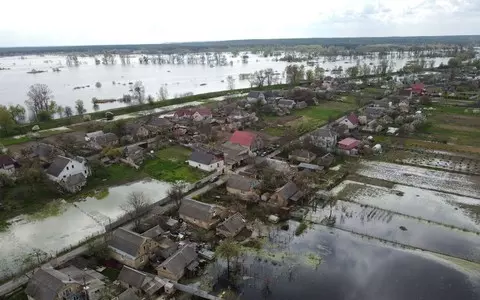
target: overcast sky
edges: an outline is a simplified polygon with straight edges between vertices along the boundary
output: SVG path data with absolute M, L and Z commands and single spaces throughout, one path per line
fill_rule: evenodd
M 1 2 L 0 33 L 0 47 L 19 46 L 105 44 L 126 44 L 270 38 L 331 37 L 440 35 L 480 34 L 480 0 L 324 0 L 243 0 L 239 1 L 217 0 L 185 0 L 181 1 L 163 0 L 84 0 L 80 1 L 50 0 L 6 0 Z

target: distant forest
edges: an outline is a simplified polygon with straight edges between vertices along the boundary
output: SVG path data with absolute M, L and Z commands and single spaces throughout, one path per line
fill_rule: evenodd
M 10 47 L 0 48 L 0 56 L 54 53 L 74 53 L 95 54 L 107 51 L 120 52 L 132 52 L 155 53 L 192 52 L 246 50 L 264 48 L 291 48 L 297 46 L 308 46 L 339 47 L 353 50 L 359 47 L 371 45 L 391 45 L 393 49 L 396 46 L 420 46 L 439 44 L 470 46 L 480 44 L 480 35 L 464 35 L 462 36 L 426 36 L 404 37 L 369 37 L 347 38 L 307 38 L 285 39 L 263 39 L 241 40 L 196 42 L 156 44 L 118 45 L 95 45 L 73 46 L 26 47 Z

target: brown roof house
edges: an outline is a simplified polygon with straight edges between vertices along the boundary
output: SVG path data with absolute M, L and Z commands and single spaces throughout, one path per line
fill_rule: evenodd
M 29 300 L 48 300 L 71 299 L 85 300 L 92 299 L 93 294 L 103 288 L 102 275 L 92 270 L 81 270 L 75 267 L 71 266 L 60 270 L 56 270 L 52 268 L 42 268 L 38 269 L 28 283 L 25 292 Z
M 109 247 L 111 250 L 111 257 L 123 264 L 131 267 L 137 269 L 141 268 L 147 264 L 149 257 L 154 255 L 159 246 L 157 242 L 150 238 L 146 237 L 124 228 L 119 228 L 113 232 L 112 237 L 109 242 Z
M 303 149 L 296 149 L 290 153 L 288 157 L 290 160 L 294 160 L 300 162 L 309 163 L 313 161 L 316 157 L 317 156 L 313 153 L 307 150 Z
M 220 215 L 222 211 L 221 207 L 186 198 L 185 197 L 182 201 L 179 211 L 180 218 L 181 218 L 189 223 L 208 230 L 220 221 Z
M 229 177 L 226 184 L 226 188 L 228 193 L 236 195 L 242 199 L 248 201 L 258 201 L 258 195 L 254 189 L 260 185 L 260 183 L 258 180 L 246 177 L 240 175 L 234 174 Z
M 246 226 L 246 221 L 242 215 L 238 212 L 228 218 L 217 226 L 216 231 L 217 234 L 226 238 L 235 237 Z
M 303 197 L 303 193 L 299 190 L 296 184 L 290 181 L 280 188 L 272 195 L 270 199 L 270 203 L 274 204 L 276 206 L 283 207 L 287 206 L 290 201 L 295 203 Z
M 158 277 L 152 274 L 146 273 L 124 265 L 117 279 L 120 283 L 122 287 L 133 290 L 136 295 L 141 295 L 145 294 L 151 296 L 159 292 L 165 285 L 165 281 Z
M 198 255 L 194 248 L 194 245 L 190 244 L 186 244 L 158 266 L 156 268 L 158 276 L 164 277 L 172 280 L 177 281 L 183 277 L 187 271 L 193 272 L 198 266 L 198 260 L 197 262 Z

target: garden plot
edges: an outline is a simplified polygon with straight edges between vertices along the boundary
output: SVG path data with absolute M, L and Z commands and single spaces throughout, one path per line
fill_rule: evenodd
M 435 168 L 449 171 L 453 171 L 476 175 L 480 175 L 480 160 L 453 155 L 449 155 L 448 153 L 422 153 L 415 151 L 395 150 L 397 151 L 392 151 L 392 157 L 396 162 L 425 167 Z
M 338 200 L 334 207 L 327 207 L 312 213 L 309 217 L 312 222 L 324 224 L 328 224 L 327 220 L 335 219 L 333 227 L 358 234 L 379 239 L 385 241 L 397 243 L 414 248 L 426 250 L 475 262 L 480 262 L 480 253 L 478 250 L 480 246 L 480 239 L 479 235 L 470 232 L 466 232 L 407 217 L 388 211 L 376 208 L 366 207 L 356 203 L 343 201 Z
M 361 161 L 360 166 L 356 172 L 360 175 L 384 180 L 406 185 L 435 190 L 469 197 L 480 198 L 480 176 L 466 175 L 436 170 L 426 169 L 418 167 L 401 165 L 391 163 L 372 161 Z
M 420 219 L 458 228 L 476 232 L 480 232 L 480 200 L 439 192 L 401 185 L 395 185 L 391 188 L 381 187 L 373 185 L 369 185 L 347 180 L 335 188 L 334 191 L 338 199 L 351 201 L 375 207 Z

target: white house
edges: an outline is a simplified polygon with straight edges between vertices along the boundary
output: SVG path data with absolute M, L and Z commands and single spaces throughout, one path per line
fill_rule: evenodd
M 188 162 L 191 167 L 198 168 L 205 171 L 210 172 L 224 168 L 224 159 L 223 154 L 216 155 L 203 150 L 195 150 L 191 155 Z
M 16 160 L 11 157 L 7 155 L 0 155 L 0 173 L 10 176 L 14 175 L 16 168 L 20 166 L 19 165 Z
M 348 129 L 353 129 L 358 127 L 359 121 L 357 116 L 353 113 L 351 113 L 351 114 L 340 122 L 342 124 L 343 124 L 347 125 Z
M 78 156 L 74 158 L 68 158 L 64 156 L 57 156 L 49 167 L 46 171 L 48 178 L 56 182 L 68 191 L 73 193 L 79 191 L 86 183 L 86 179 L 90 174 L 90 170 L 88 166 L 85 158 Z

